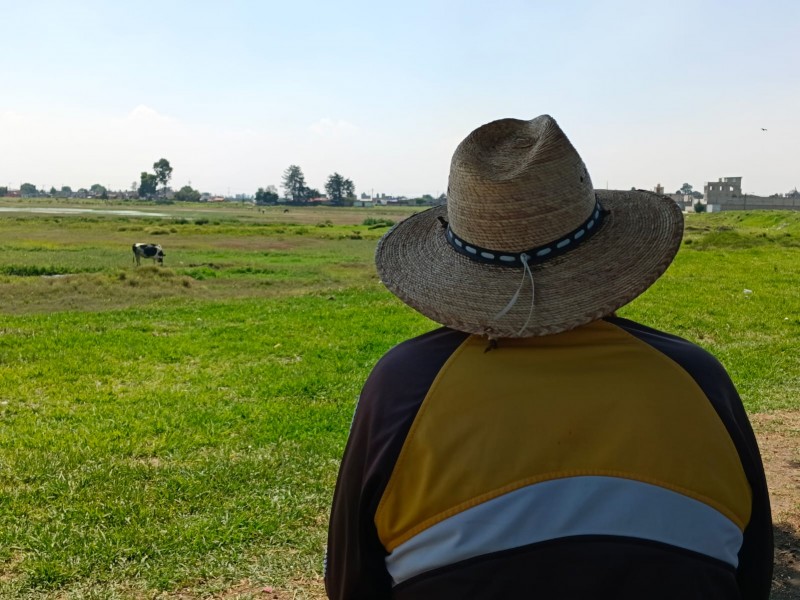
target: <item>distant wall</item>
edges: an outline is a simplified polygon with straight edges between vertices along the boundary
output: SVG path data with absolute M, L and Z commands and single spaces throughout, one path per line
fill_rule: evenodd
M 800 210 L 800 199 L 795 198 L 775 197 L 765 197 L 743 194 L 740 197 L 719 199 L 709 203 L 709 208 L 710 212 L 737 210 Z

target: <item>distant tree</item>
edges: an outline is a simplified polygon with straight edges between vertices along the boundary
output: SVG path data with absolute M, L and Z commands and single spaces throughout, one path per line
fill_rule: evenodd
M 73 192 L 70 186 L 62 186 L 61 190 L 60 191 L 61 196 L 66 198 L 72 196 Z
M 698 213 L 705 213 L 707 209 L 707 206 L 699 202 L 696 202 L 693 207 L 695 212 Z
M 151 198 L 156 194 L 157 190 L 158 180 L 156 175 L 142 171 L 140 178 L 140 184 L 138 188 L 137 193 L 140 198 Z
M 437 199 L 437 205 L 442 205 L 446 204 L 447 200 L 447 197 L 445 193 L 442 193 Z
M 345 178 L 335 171 L 328 179 L 325 188 L 329 199 L 336 205 L 342 205 L 345 198 L 352 198 L 355 194 L 355 188 L 353 182 L 349 179 Z
M 108 200 L 109 198 L 108 194 L 106 189 L 104 188 L 100 196 L 100 199 L 104 200 Z
M 276 188 L 271 185 L 266 188 L 258 188 L 255 196 L 256 205 L 276 204 L 279 197 Z
M 692 190 L 691 195 L 694 199 L 701 199 L 704 197 L 703 193 L 702 193 L 698 191 L 693 191 Z
M 20 192 L 22 196 L 34 196 L 38 194 L 38 190 L 37 190 L 36 186 L 30 183 L 23 183 L 20 187 Z
M 692 193 L 693 187 L 688 183 L 684 183 L 678 191 L 677 193 L 685 195 L 691 195 Z
M 310 188 L 306 187 L 304 190 L 302 199 L 307 202 L 314 198 L 322 197 L 322 193 L 318 189 L 314 188 Z
M 794 198 L 792 199 L 800 198 L 800 191 L 795 187 L 786 194 L 787 199 L 788 198 Z
M 89 188 L 90 194 L 97 196 L 101 196 L 107 193 L 107 189 L 100 184 L 95 183 Z
M 198 202 L 201 196 L 200 192 L 194 189 L 191 186 L 187 185 L 174 194 L 174 200 L 179 201 L 194 202 Z
M 8 188 L 7 186 L 3 186 L 1 187 L 0 188 L 0 197 L 3 197 L 8 195 Z
M 50 189 L 49 193 L 51 197 L 54 197 L 59 193 L 53 185 Z
M 282 186 L 284 190 L 286 197 L 295 202 L 303 200 L 307 200 L 307 189 L 303 172 L 299 166 L 295 165 L 291 165 L 283 172 Z
M 153 167 L 157 183 L 161 184 L 165 191 L 171 177 L 173 169 L 167 159 L 162 158 L 154 164 Z

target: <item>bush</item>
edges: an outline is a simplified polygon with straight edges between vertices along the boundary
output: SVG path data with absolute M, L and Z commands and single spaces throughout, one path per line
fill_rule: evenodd
M 0 274 L 22 277 L 43 276 L 48 276 L 68 274 L 70 271 L 53 266 L 23 265 L 5 265 L 0 268 Z
M 707 206 L 698 202 L 693 205 L 695 213 L 705 213 L 707 210 Z
M 370 217 L 363 220 L 362 225 L 368 226 L 372 229 L 382 227 L 389 227 L 394 226 L 395 222 L 389 219 L 379 218 L 374 218 Z

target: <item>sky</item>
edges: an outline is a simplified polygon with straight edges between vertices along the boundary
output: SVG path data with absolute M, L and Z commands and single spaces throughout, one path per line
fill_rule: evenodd
M 530 119 L 542 114 L 552 114 L 580 153 L 597 188 L 677 190 L 685 181 L 701 191 L 705 182 L 740 175 L 745 193 L 765 195 L 800 187 L 800 2 L 789 0 L 552 1 L 536 0 L 271 1 L 139 0 L 0 0 L 0 186 L 88 187 L 97 182 L 111 189 L 128 189 L 162 157 L 173 166 L 172 188 L 188 185 L 213 194 L 254 194 L 258 187 L 280 186 L 284 169 L 293 164 L 301 166 L 308 185 L 321 189 L 334 171 L 354 181 L 357 193 L 415 196 L 446 192 L 451 155 L 460 141 L 479 125 L 500 118 Z

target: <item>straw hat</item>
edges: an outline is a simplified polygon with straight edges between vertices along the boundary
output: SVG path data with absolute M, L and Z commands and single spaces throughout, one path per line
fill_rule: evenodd
M 540 336 L 565 331 L 608 315 L 641 294 L 666 270 L 678 250 L 683 230 L 683 215 L 674 201 L 650 192 L 595 190 L 582 159 L 552 117 L 544 115 L 529 121 L 501 119 L 475 129 L 457 148 L 451 162 L 447 204 L 413 215 L 392 228 L 379 242 L 375 259 L 381 280 L 392 293 L 425 316 L 454 329 L 495 338 Z

